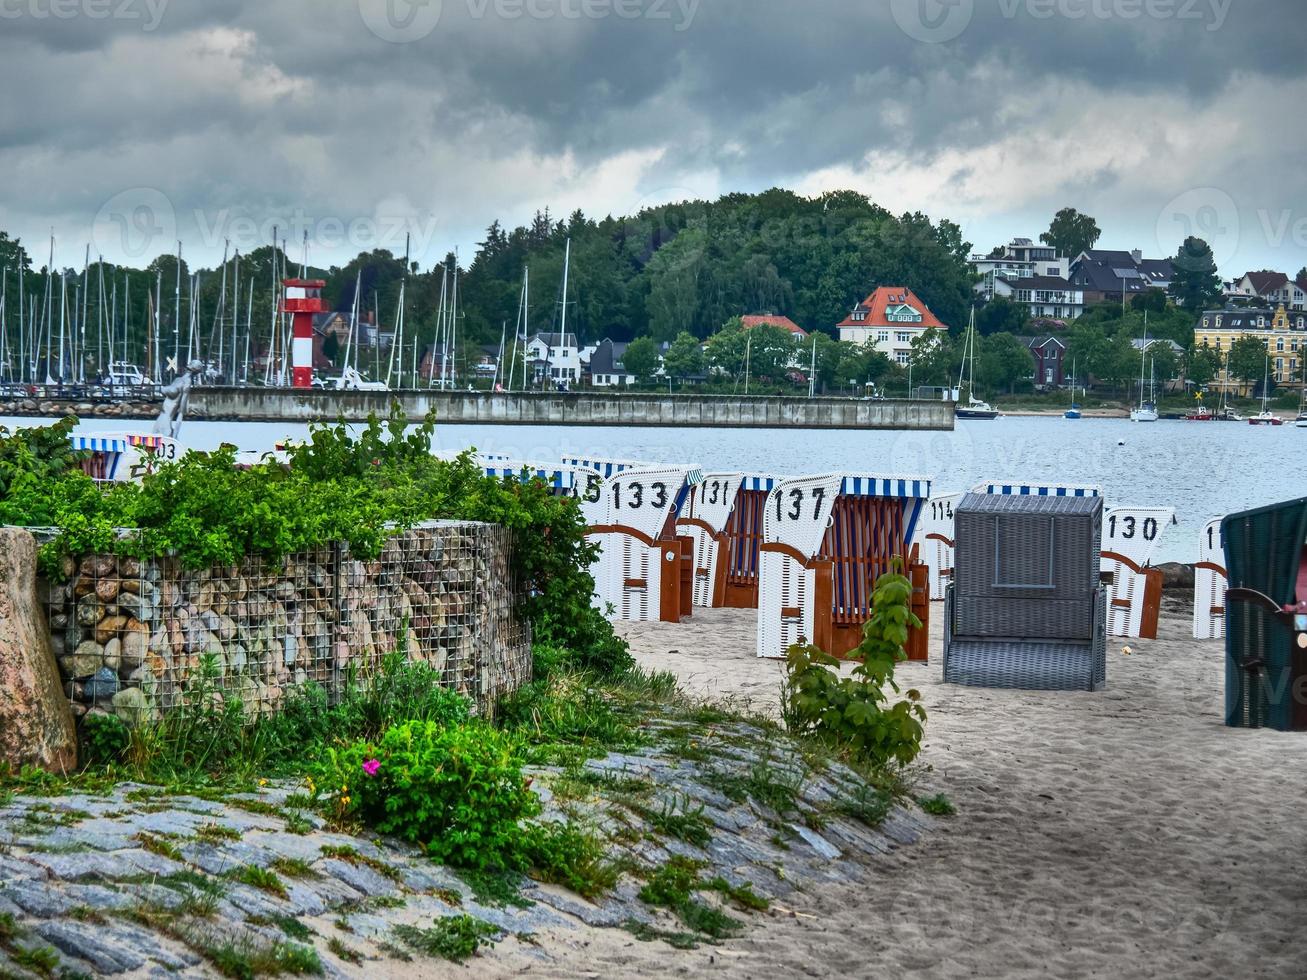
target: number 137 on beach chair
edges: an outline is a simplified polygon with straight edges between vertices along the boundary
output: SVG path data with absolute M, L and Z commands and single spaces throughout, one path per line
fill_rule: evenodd
M 876 579 L 891 569 L 895 558 L 903 560 L 902 572 L 913 580 L 913 611 L 924 624 L 909 637 L 909 659 L 926 660 L 929 612 L 929 586 L 926 565 L 915 560 L 910 543 L 932 485 L 929 478 L 834 474 L 782 481 L 769 496 L 763 520 L 763 542 L 760 549 L 758 656 L 781 657 L 791 645 L 807 640 L 835 656 L 845 656 L 861 643 L 863 626 L 869 617 Z

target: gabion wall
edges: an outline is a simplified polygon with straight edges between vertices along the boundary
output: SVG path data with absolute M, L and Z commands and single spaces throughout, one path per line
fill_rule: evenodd
M 220 687 L 242 700 L 250 714 L 275 710 L 289 688 L 311 681 L 338 692 L 353 664 L 361 670 L 376 666 L 384 655 L 400 649 L 442 671 L 446 685 L 471 699 L 487 715 L 499 697 L 531 680 L 530 630 L 517 611 L 518 591 L 512 579 L 510 532 L 487 524 L 442 522 L 424 525 L 390 538 L 378 560 L 353 559 L 342 544 L 288 557 L 279 568 L 255 557 L 236 567 L 185 570 L 175 558 L 143 561 L 111 554 L 91 555 L 65 565 L 66 581 L 44 583 L 54 650 L 76 716 L 97 709 L 114 712 L 128 721 L 151 720 L 178 703 L 208 653 L 221 675 Z

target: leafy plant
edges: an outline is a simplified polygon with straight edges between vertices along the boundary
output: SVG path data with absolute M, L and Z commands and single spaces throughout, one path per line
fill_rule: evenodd
M 692 931 L 710 940 L 718 940 L 728 938 L 738 933 L 741 923 L 718 908 L 706 904 L 694 897 L 697 891 L 710 887 L 708 883 L 700 881 L 698 876 L 703 863 L 677 856 L 655 870 L 639 893 L 640 899 L 650 905 L 669 909 Z
M 118 715 L 95 713 L 86 715 L 82 723 L 81 728 L 84 762 L 89 765 L 104 766 L 113 765 L 122 761 L 131 743 L 131 733 L 125 722 Z
M 917 801 L 922 810 L 929 814 L 939 816 L 950 816 L 956 813 L 956 807 L 946 795 L 941 793 L 928 797 L 921 798 Z
M 515 739 L 486 725 L 473 723 L 444 727 L 434 722 L 412 722 L 391 727 L 378 743 L 359 742 L 339 750 L 331 749 L 314 774 L 316 784 L 334 793 L 339 816 L 360 819 L 382 832 L 423 844 L 434 858 L 455 866 L 496 870 L 513 866 L 520 821 L 539 813 L 539 804 L 527 785 Z
M 398 939 L 411 949 L 429 956 L 437 956 L 453 962 L 462 962 L 472 957 L 480 947 L 491 945 L 492 939 L 500 933 L 497 927 L 468 915 L 463 914 L 437 919 L 430 929 L 404 925 L 395 926 L 393 932 Z
M 900 689 L 894 679 L 895 666 L 906 658 L 905 647 L 910 629 L 922 626 L 910 607 L 912 588 L 911 581 L 895 570 L 879 577 L 873 593 L 871 617 L 864 626 L 862 642 L 851 657 L 857 662 L 848 677 L 839 673 L 840 660 L 809 644 L 792 646 L 786 656 L 787 679 L 783 693 L 785 723 L 792 732 L 827 739 L 873 765 L 908 764 L 919 754 L 926 716 L 918 691 L 909 689 L 905 699 L 890 705 L 887 690 L 899 695 Z

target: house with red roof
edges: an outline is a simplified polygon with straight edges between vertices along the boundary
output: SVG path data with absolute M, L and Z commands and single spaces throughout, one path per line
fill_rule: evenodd
M 747 315 L 740 318 L 744 329 L 751 329 L 758 326 L 767 325 L 778 327 L 787 331 L 799 340 L 808 337 L 808 332 L 786 316 L 775 315 L 768 313 L 757 315 Z
M 855 307 L 846 319 L 837 325 L 840 340 L 862 345 L 869 342 L 896 363 L 905 364 L 909 363 L 912 341 L 929 329 L 948 329 L 909 288 L 901 286 L 881 286 Z

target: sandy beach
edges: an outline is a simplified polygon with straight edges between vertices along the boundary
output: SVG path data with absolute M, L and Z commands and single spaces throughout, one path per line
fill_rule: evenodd
M 689 953 L 608 938 L 578 953 L 575 969 L 592 976 L 720 975 L 745 977 L 818 976 L 899 977 L 1307 977 L 1307 953 L 1296 936 L 1307 901 L 1307 737 L 1223 727 L 1223 644 L 1192 641 L 1184 608 L 1165 611 L 1160 640 L 1109 644 L 1109 690 L 1099 694 L 1059 694 L 968 689 L 943 685 L 939 662 L 902 667 L 901 680 L 920 689 L 930 710 L 920 791 L 947 793 L 957 807 L 922 843 L 883 859 L 883 874 L 871 886 L 813 894 L 790 915 L 775 910 L 725 947 Z M 774 711 L 781 667 L 753 658 L 753 614 L 726 610 L 700 612 L 686 625 L 628 624 L 622 628 L 643 666 L 674 671 L 688 689 L 710 698 L 746 699 Z M 941 607 L 934 608 L 932 653 L 939 651 Z

